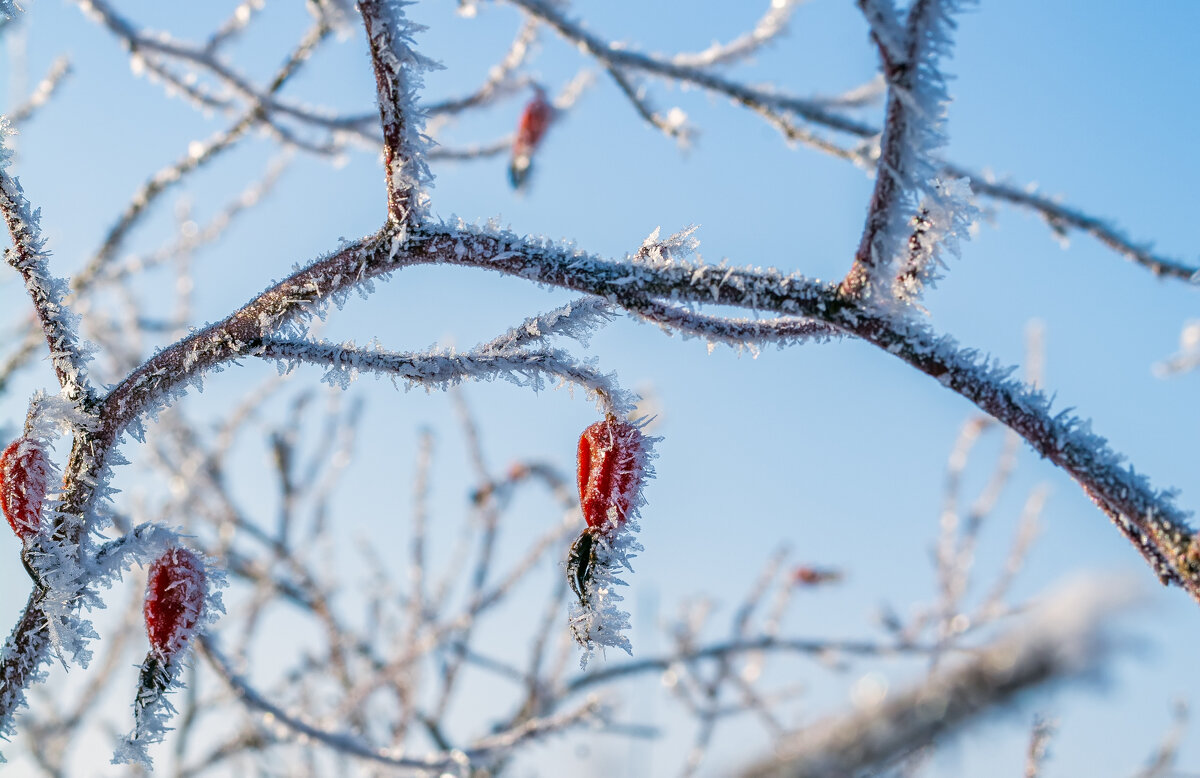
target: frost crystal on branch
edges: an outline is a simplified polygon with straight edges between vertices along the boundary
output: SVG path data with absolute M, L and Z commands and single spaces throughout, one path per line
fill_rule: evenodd
M 967 240 L 979 212 L 972 202 L 970 182 L 964 178 L 943 180 L 934 178 L 927 187 L 933 194 L 928 193 L 910 222 L 912 230 L 908 240 L 908 255 L 901 263 L 893 282 L 893 294 L 896 299 L 916 306 L 923 290 L 932 287 L 940 275 L 940 270 L 946 267 L 945 256 L 959 257 L 961 240 Z

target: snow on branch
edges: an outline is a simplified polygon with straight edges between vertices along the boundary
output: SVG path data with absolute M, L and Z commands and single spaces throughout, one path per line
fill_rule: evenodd
M 360 0 L 359 7 L 365 25 L 375 72 L 380 115 L 384 138 L 384 158 L 388 184 L 388 211 L 391 221 L 402 228 L 398 236 L 402 239 L 406 225 L 423 221 L 428 205 L 427 190 L 433 179 L 425 158 L 430 141 L 423 133 L 424 114 L 417 103 L 417 95 L 423 84 L 422 72 L 440 68 L 439 64 L 418 53 L 413 47 L 413 36 L 423 28 L 405 19 L 404 0 Z
M 35 589 L 3 647 L 0 664 L 0 736 L 9 741 L 15 733 L 14 720 L 18 711 L 27 706 L 26 697 L 27 688 L 33 683 L 44 681 L 47 676 L 41 665 L 51 649 L 51 633 L 45 627 L 45 615 L 39 606 L 41 593 Z
M 1011 705 L 1018 695 L 1051 683 L 1093 674 L 1112 651 L 1102 631 L 1103 620 L 1121 600 L 1113 601 L 1113 585 L 1093 580 L 1058 593 L 1040 607 L 1030 623 L 977 650 L 970 659 L 931 676 L 921 684 L 860 711 L 822 720 L 781 742 L 772 757 L 741 772 L 747 778 L 836 778 L 857 774 L 864 768 L 892 763 L 940 737 L 953 732 L 989 712 Z

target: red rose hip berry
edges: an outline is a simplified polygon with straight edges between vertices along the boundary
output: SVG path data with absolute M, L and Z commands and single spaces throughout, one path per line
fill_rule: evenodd
M 633 424 L 609 417 L 588 427 L 580 437 L 578 449 L 578 486 L 582 512 L 588 527 L 598 531 L 613 532 L 623 526 L 637 505 L 643 478 L 646 453 L 646 441 L 640 429 Z
M 50 471 L 50 463 L 43 447 L 37 440 L 29 437 L 21 437 L 11 443 L 0 455 L 0 507 L 13 530 L 24 544 L 36 535 L 40 526 L 42 506 L 46 495 Z
M 168 662 L 186 645 L 202 613 L 206 592 L 206 575 L 203 563 L 192 551 L 182 547 L 173 547 L 164 552 L 150 567 L 143 612 L 152 652 Z

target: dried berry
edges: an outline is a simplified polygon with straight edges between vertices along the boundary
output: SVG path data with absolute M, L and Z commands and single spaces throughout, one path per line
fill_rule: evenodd
M 588 427 L 580 437 L 578 449 L 578 486 L 582 512 L 588 527 L 611 534 L 626 522 L 637 505 L 644 474 L 644 464 L 646 456 L 646 440 L 639 427 L 611 416 Z
M 169 662 L 187 643 L 202 613 L 206 591 L 206 573 L 202 561 L 190 550 L 180 547 L 173 547 L 162 554 L 150 568 L 143 612 L 152 653 Z
M 509 171 L 510 184 L 515 188 L 520 188 L 527 176 L 532 164 L 532 155 L 544 136 L 554 116 L 554 109 L 546 99 L 544 92 L 539 87 L 534 96 L 525 107 L 520 118 L 516 135 L 513 145 Z
M 21 437 L 11 443 L 0 456 L 0 507 L 13 530 L 24 544 L 36 535 L 40 526 L 41 511 L 47 490 L 50 471 L 50 463 L 43 447 L 37 440 L 27 437 Z

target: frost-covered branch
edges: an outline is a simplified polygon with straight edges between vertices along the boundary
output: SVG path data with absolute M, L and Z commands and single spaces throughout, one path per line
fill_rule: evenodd
M 1022 692 L 1092 672 L 1099 667 L 1111 649 L 1101 632 L 1102 620 L 1118 601 L 1096 594 L 1109 589 L 1097 582 L 1058 594 L 1043 606 L 1034 622 L 984 647 L 968 661 L 934 675 L 920 685 L 883 700 L 865 710 L 824 720 L 783 741 L 772 758 L 746 769 L 741 775 L 759 778 L 790 776 L 797 778 L 839 777 L 857 774 L 862 768 L 888 764 L 993 710 L 1008 705 Z
M 977 194 L 1032 211 L 1039 215 L 1056 234 L 1066 236 L 1071 228 L 1088 234 L 1123 257 L 1150 270 L 1155 276 L 1192 281 L 1200 271 L 1200 267 L 1154 251 L 1151 242 L 1134 240 L 1109 220 L 1089 214 L 1077 208 L 1040 194 L 1029 188 L 994 181 L 988 176 L 980 175 L 947 163 L 942 170 L 951 177 L 969 178 L 972 190 Z
M 471 265 L 611 299 L 650 298 L 727 305 L 818 320 L 843 333 L 865 339 L 934 378 L 1020 434 L 1035 450 L 1068 472 L 1131 541 L 1164 582 L 1178 583 L 1200 602 L 1200 568 L 1189 553 L 1193 532 L 1170 492 L 1155 490 L 1147 478 L 1131 469 L 1086 422 L 1065 411 L 1053 412 L 1049 397 L 1011 377 L 1012 372 L 946 336 L 937 335 L 923 323 L 863 308 L 845 297 L 836 288 L 777 271 L 697 264 L 669 259 L 657 262 L 614 262 L 539 241 L 525 241 L 510 233 L 482 232 L 461 227 L 445 231 L 429 230 L 414 242 L 416 255 L 433 255 L 445 262 Z
M 403 232 L 408 225 L 422 222 L 427 208 L 427 190 L 432 181 L 425 157 L 429 142 L 423 133 L 424 115 L 417 103 L 417 95 L 423 83 L 422 72 L 441 67 L 413 49 L 413 35 L 422 28 L 405 19 L 402 0 L 360 0 L 359 7 L 365 26 L 375 73 L 380 116 L 384 139 L 384 161 L 387 180 L 388 219 Z
M 879 128 L 828 109 L 842 102 L 799 98 L 778 90 L 755 87 L 715 74 L 702 66 L 642 53 L 626 45 L 604 40 L 541 0 L 511 0 L 605 65 L 641 72 L 675 82 L 693 85 L 728 97 L 762 116 L 790 141 L 799 142 L 872 170 L 878 166 L 869 148 L 848 146 L 828 140 L 788 116 L 794 115 L 811 124 L 867 141 L 881 134 Z M 1038 212 L 1054 230 L 1077 229 L 1093 236 L 1114 251 L 1160 275 L 1187 280 L 1200 268 L 1151 250 L 1149 244 L 1132 240 L 1110 222 L 1078 209 L 1029 192 L 1021 187 L 987 181 L 986 177 L 967 168 L 932 157 L 933 170 L 927 178 L 968 179 L 974 193 Z M 942 50 L 936 36 L 944 33 L 947 20 L 943 2 L 913 4 L 924 7 L 911 21 L 920 21 L 916 31 L 927 38 L 919 41 L 922 50 L 936 54 Z M 905 29 L 896 30 L 886 20 L 896 18 L 893 0 L 872 0 L 860 3 L 876 37 L 881 34 L 890 39 L 883 44 L 889 52 L 899 47 L 890 38 L 904 38 Z M 903 101 L 914 101 L 907 111 L 930 119 L 940 115 L 940 109 L 929 115 L 930 104 L 921 101 L 923 92 L 897 94 L 898 111 L 905 111 Z M 932 136 L 921 143 L 932 150 L 938 138 Z M 877 182 L 888 178 L 885 168 L 879 167 Z M 916 68 L 907 68 L 906 82 L 914 76 Z M 900 217 L 898 230 L 904 231 L 906 221 Z M 869 242 L 860 246 L 860 251 L 869 251 Z M 935 93 L 945 89 L 935 81 Z M 897 172 L 894 160 L 888 164 Z
M 292 736 L 319 741 L 339 753 L 389 766 L 425 770 L 443 770 L 467 767 L 474 761 L 502 754 L 525 741 L 550 735 L 602 718 L 605 712 L 597 700 L 592 700 L 564 714 L 528 721 L 513 729 L 481 738 L 467 748 L 417 758 L 405 756 L 404 750 L 374 748 L 350 732 L 328 730 L 309 722 L 301 715 L 292 714 L 271 702 L 252 687 L 244 677 L 234 671 L 228 660 L 223 656 L 209 637 L 201 636 L 200 643 L 205 658 L 247 707 L 257 711 L 272 725 L 288 730 Z
M 243 0 L 233 11 L 226 20 L 207 40 L 206 49 L 211 52 L 215 52 L 223 46 L 239 37 L 247 28 L 265 4 L 265 0 Z
M 648 299 L 638 300 L 624 300 L 623 303 L 632 314 L 660 325 L 667 334 L 678 332 L 685 336 L 703 338 L 712 347 L 719 343 L 738 349 L 747 349 L 755 354 L 762 344 L 774 343 L 781 347 L 812 341 L 820 342 L 842 336 L 839 331 L 822 322 L 798 317 L 781 317 L 766 319 L 732 318 L 704 315 L 679 306 Z
M 745 59 L 786 32 L 788 23 L 802 0 L 770 0 L 767 10 L 751 30 L 725 43 L 715 42 L 702 52 L 677 54 L 670 58 L 673 64 L 686 67 L 706 67 L 729 64 Z
M 642 119 L 676 141 L 682 147 L 688 146 L 695 131 L 686 124 L 686 115 L 679 109 L 671 109 L 665 116 L 656 111 L 646 97 L 643 89 L 633 82 L 625 70 L 618 66 L 609 64 L 606 71 L 633 106 Z
M 871 293 L 872 286 L 883 301 L 889 299 L 897 254 L 903 250 L 919 197 L 933 201 L 933 209 L 948 211 L 940 231 L 954 230 L 954 210 L 964 207 L 958 188 L 932 185 L 939 169 L 933 154 L 946 143 L 942 123 L 949 96 L 937 60 L 949 53 L 953 25 L 950 14 L 958 8 L 958 0 L 915 0 L 908 10 L 901 43 L 892 0 L 875 0 L 859 4 L 871 25 L 872 34 L 880 51 L 883 73 L 890 87 L 875 183 L 862 236 L 851 269 L 840 286 L 844 294 L 856 297 Z M 925 263 L 937 261 L 931 255 Z
M 392 236 L 385 232 L 381 237 L 353 244 L 282 281 L 228 319 L 199 332 L 160 353 L 118 386 L 105 401 L 105 436 L 114 434 L 177 386 L 197 380 L 200 372 L 252 351 L 265 336 L 298 314 L 311 314 L 314 305 L 342 298 L 351 286 L 404 265 L 431 262 L 471 265 L 615 300 L 664 298 L 686 302 L 723 304 L 821 321 L 841 332 L 867 340 L 935 378 L 1022 435 L 1039 452 L 1071 474 L 1144 555 L 1162 580 L 1178 583 L 1200 600 L 1200 571 L 1188 555 L 1192 532 L 1168 493 L 1156 491 L 1144 476 L 1135 473 L 1081 420 L 1066 413 L 1052 413 L 1048 397 L 1011 379 L 1011 373 L 921 324 L 862 309 L 839 294 L 836 288 L 776 272 L 675 261 L 612 262 L 542 241 L 526 241 L 508 232 L 460 228 L 424 228 L 411 236 L 407 254 L 391 257 Z
M 773 91 L 753 88 L 717 74 L 706 68 L 679 64 L 664 58 L 639 52 L 634 49 L 603 39 L 571 20 L 556 7 L 542 0 L 509 0 L 553 28 L 562 36 L 607 66 L 615 66 L 699 87 L 706 90 L 727 96 L 752 109 L 774 109 L 794 113 L 804 119 L 831 129 L 862 137 L 869 137 L 875 133 L 867 125 L 830 110 L 819 101 L 804 99 Z
M 180 183 L 190 173 L 201 168 L 216 157 L 234 146 L 265 118 L 264 108 L 257 104 L 227 129 L 216 134 L 203 143 L 197 142 L 190 143 L 186 153 L 174 163 L 158 171 L 141 185 L 124 211 L 109 230 L 97 252 L 72 280 L 72 288 L 77 291 L 88 288 L 96 278 L 112 261 L 132 230 L 156 200 L 170 188 Z M 330 28 L 319 22 L 309 30 L 283 65 L 276 73 L 266 91 L 268 95 L 277 93 L 330 33 Z
M 166 34 L 154 34 L 143 32 L 133 23 L 119 14 L 106 0 L 77 0 L 83 12 L 109 30 L 130 52 L 131 63 L 136 73 L 149 72 L 163 80 L 170 90 L 185 96 L 201 109 L 229 111 L 240 101 L 262 110 L 272 130 L 290 142 L 303 147 L 304 143 L 276 121 L 276 117 L 286 117 L 308 125 L 344 135 L 352 135 L 373 145 L 379 140 L 366 129 L 367 118 L 360 115 L 342 117 L 275 98 L 255 86 L 249 78 L 226 63 L 204 44 L 195 44 L 178 40 Z M 219 93 L 196 83 L 190 73 L 180 74 L 162 64 L 160 58 L 177 61 L 211 75 L 225 89 Z M 322 25 L 324 16 L 317 22 Z
M 561 350 L 515 351 L 499 353 L 454 352 L 409 354 L 357 347 L 352 344 L 339 344 L 268 340 L 251 354 L 279 361 L 285 370 L 298 363 L 307 363 L 327 367 L 326 382 L 345 387 L 359 372 L 376 373 L 397 377 L 409 384 L 444 390 L 470 379 L 483 380 L 501 376 L 517 384 L 538 390 L 544 388 L 541 376 L 548 375 L 579 386 L 597 397 L 611 412 L 624 413 L 631 409 L 624 392 L 614 385 L 611 377 L 574 362 Z M 616 398 L 616 407 L 609 398 Z
M 12 125 L 18 127 L 29 119 L 52 98 L 64 81 L 71 74 L 71 67 L 70 60 L 65 56 L 60 56 L 54 60 L 45 76 L 36 86 L 26 100 L 9 114 L 8 119 Z
M 292 160 L 292 156 L 286 153 L 269 164 L 262 177 L 250 184 L 204 224 L 198 225 L 188 222 L 183 223 L 176 239 L 149 253 L 128 256 L 118 264 L 108 264 L 106 270 L 100 274 L 99 279 L 106 283 L 118 282 L 184 255 L 190 254 L 220 238 L 234 221 L 263 200 L 273 190 Z
M 39 225 L 40 211 L 32 208 L 17 179 L 8 172 L 12 152 L 6 147 L 7 136 L 12 133 L 6 122 L 0 119 L 0 215 L 5 221 L 13 246 L 4 250 L 4 260 L 20 274 L 30 297 L 49 350 L 55 373 L 67 398 L 74 402 L 82 402 L 90 399 L 91 394 L 85 366 L 89 356 L 86 346 L 79 341 L 76 317 L 65 305 L 66 283 L 50 274 L 47 261 L 49 255 L 45 248 L 46 241 Z
M 539 25 L 531 19 L 523 22 L 507 52 L 496 65 L 491 68 L 486 79 L 474 92 L 462 97 L 443 100 L 422 105 L 425 114 L 430 117 L 451 117 L 469 109 L 488 104 L 501 94 L 518 89 L 522 85 L 522 79 L 514 78 L 514 73 L 528 58 L 530 50 L 536 39 Z
M 1039 715 L 1035 717 L 1031 730 L 1023 778 L 1040 778 L 1042 765 L 1048 760 L 1050 743 L 1057 729 L 1057 723 Z

